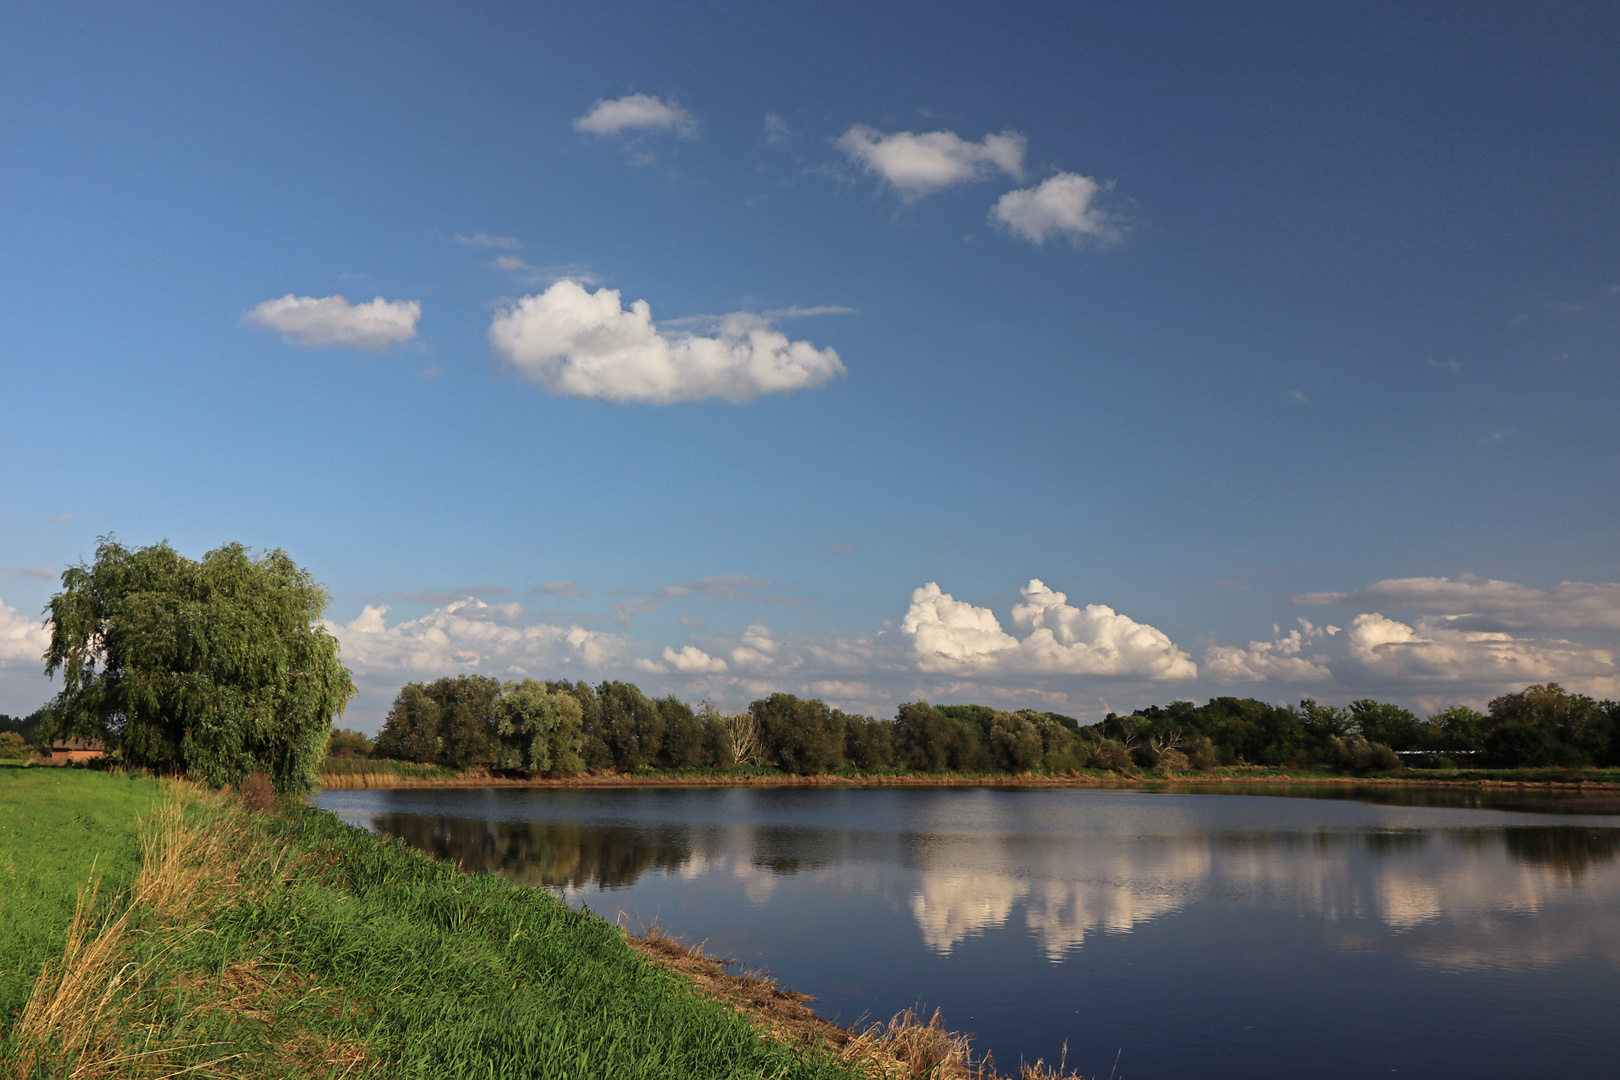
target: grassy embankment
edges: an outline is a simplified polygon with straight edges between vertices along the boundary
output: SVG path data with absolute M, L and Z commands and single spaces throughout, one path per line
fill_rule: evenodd
M 500 1077 L 732 1077 L 987 1076 L 970 1065 L 964 1041 L 916 1020 L 856 1038 L 819 1020 L 793 996 L 764 979 L 731 977 L 717 964 L 654 933 L 637 940 L 591 914 L 489 875 L 466 875 L 408 848 L 350 828 L 324 812 L 284 803 L 265 813 L 186 784 L 77 770 L 0 769 L 0 1072 L 13 1077 Z
M 1489 769 L 1406 769 L 1362 775 L 1264 766 L 1220 767 L 1206 772 L 1141 769 L 1125 773 L 1090 769 L 1058 775 L 1042 773 L 931 773 L 900 770 L 866 773 L 849 768 L 823 774 L 797 775 L 766 767 L 745 766 L 727 770 L 702 769 L 676 770 L 643 769 L 632 773 L 600 772 L 553 777 L 495 774 L 483 769 L 458 770 L 442 766 L 369 759 L 329 759 L 320 766 L 320 780 L 326 789 L 457 786 L 587 787 L 600 786 L 1042 786 L 1087 787 L 1148 783 L 1201 784 L 1348 784 L 1450 786 L 1489 786 L 1494 785 L 1620 787 L 1620 769 L 1589 768 Z

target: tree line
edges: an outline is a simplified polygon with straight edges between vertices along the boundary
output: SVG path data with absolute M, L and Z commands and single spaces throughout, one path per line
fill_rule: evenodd
M 1401 764 L 1397 751 L 1420 752 L 1422 765 L 1475 764 L 1503 767 L 1620 765 L 1620 704 L 1571 693 L 1556 684 L 1538 685 L 1491 700 L 1487 713 L 1456 705 L 1424 718 L 1396 705 L 1365 699 L 1334 707 L 1307 698 L 1296 705 L 1276 705 L 1250 698 L 1218 697 L 1201 706 L 1182 700 L 1085 725 L 1058 713 L 908 701 L 888 720 L 844 712 L 821 701 L 779 692 L 753 702 L 743 712 L 725 714 L 705 702 L 695 707 L 673 695 L 651 698 L 631 682 L 502 681 L 485 676 L 463 675 L 407 685 L 400 691 L 374 744 L 353 732 L 337 732 L 327 752 L 339 756 L 369 756 L 449 766 L 563 775 L 588 771 L 727 769 L 751 765 L 794 773 L 914 771 L 932 773 L 1068 773 L 1083 769 L 1197 771 L 1242 764 L 1360 772 L 1390 770 Z

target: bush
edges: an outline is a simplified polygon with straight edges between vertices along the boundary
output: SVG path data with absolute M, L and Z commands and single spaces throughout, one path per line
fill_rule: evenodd
M 1375 771 L 1391 771 L 1399 767 L 1399 759 L 1389 747 L 1383 744 L 1371 742 L 1359 736 L 1344 738 L 1333 736 L 1327 739 L 1324 745 L 1325 756 L 1332 765 L 1344 770 L 1359 773 Z
M 33 757 L 33 752 L 19 733 L 12 731 L 0 732 L 0 760 L 27 760 Z
M 375 751 L 375 746 L 372 740 L 360 732 L 342 728 L 334 728 L 329 736 L 325 756 L 329 758 L 371 758 Z
M 1213 770 L 1219 763 L 1218 753 L 1210 739 L 1203 735 L 1196 735 L 1186 741 L 1184 750 L 1190 768 L 1205 772 Z
M 1156 767 L 1161 770 L 1168 772 L 1186 771 L 1189 767 L 1189 757 L 1180 750 L 1175 748 L 1171 748 L 1162 751 L 1158 756 Z
M 1133 762 L 1130 752 L 1122 742 L 1114 739 L 1103 739 L 1093 744 L 1088 748 L 1087 765 L 1094 768 L 1123 773 L 1131 769 Z

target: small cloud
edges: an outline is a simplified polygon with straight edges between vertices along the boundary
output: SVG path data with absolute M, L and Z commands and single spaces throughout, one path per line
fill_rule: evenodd
M 408 601 L 435 606 L 442 606 L 456 601 L 475 597 L 507 594 L 510 590 L 504 586 L 475 586 L 438 590 L 416 590 L 403 593 L 403 598 Z
M 662 651 L 663 660 L 677 670 L 685 674 L 717 674 L 726 672 L 728 668 L 726 661 L 718 657 L 714 657 L 695 647 L 689 645 L 677 650 L 666 646 Z
M 604 136 L 621 134 L 627 131 L 672 131 L 684 137 L 694 135 L 697 125 L 695 117 L 677 103 L 646 94 L 631 94 L 615 99 L 598 99 L 588 111 L 573 121 L 574 130 Z
M 1460 362 L 1455 359 L 1450 359 L 1442 360 L 1432 357 L 1426 359 L 1427 365 L 1437 369 L 1449 370 L 1454 373 L 1460 373 L 1462 366 Z
M 852 542 L 848 543 L 827 545 L 824 550 L 829 552 L 844 551 L 853 549 L 856 545 Z
M 1513 434 L 1511 431 L 1506 431 L 1498 430 L 1490 433 L 1482 437 L 1479 441 L 1481 445 L 1487 445 L 1500 442 L 1511 438 Z
M 718 398 L 737 404 L 765 395 L 820 387 L 846 371 L 835 349 L 819 349 L 807 341 L 793 341 L 760 316 L 742 311 L 724 317 L 713 336 L 667 332 L 652 321 L 649 303 L 639 299 L 624 309 L 620 291 L 602 288 L 593 293 L 574 280 L 558 281 L 539 295 L 525 296 L 496 314 L 487 333 L 495 354 L 551 394 L 611 401 L 663 404 Z
M 1301 391 L 1296 389 L 1288 391 L 1287 397 L 1292 401 L 1303 404 L 1308 402 L 1308 397 Z
M 578 598 L 586 595 L 572 580 L 563 580 L 543 583 L 534 587 L 531 592 L 535 594 L 542 594 L 560 598 Z
M 56 576 L 52 568 L 48 566 L 40 566 L 38 567 L 0 567 L 6 572 L 22 576 L 46 580 L 53 580 Z
M 419 301 L 386 301 L 380 296 L 369 302 L 352 304 L 340 295 L 319 298 L 289 294 L 281 298 L 263 302 L 244 314 L 245 322 L 280 332 L 286 342 L 311 347 L 330 346 L 356 349 L 381 350 L 415 337 L 422 309 Z
M 667 674 L 669 669 L 665 666 L 647 658 L 639 658 L 634 661 L 634 668 L 640 671 L 655 674 Z
M 760 317 L 771 322 L 787 319 L 817 317 L 831 315 L 853 314 L 857 310 L 849 307 L 833 305 L 795 306 L 763 312 Z
M 71 521 L 75 519 L 76 513 L 69 512 L 54 516 L 50 520 L 58 523 Z
M 1005 227 L 1014 234 L 1039 246 L 1051 238 L 1064 238 L 1077 247 L 1087 241 L 1103 245 L 1121 240 L 1124 230 L 1115 218 L 1098 204 L 1098 197 L 1107 193 L 1112 186 L 1076 173 L 1060 172 L 1034 187 L 1006 192 L 998 199 L 989 214 L 991 220 Z
M 866 125 L 855 125 L 842 136 L 837 144 L 854 162 L 883 179 L 908 201 L 951 186 L 986 179 L 998 170 L 1022 179 L 1026 140 L 1022 134 L 1010 130 L 987 135 L 979 142 L 968 141 L 950 131 L 882 133 Z
M 1247 591 L 1250 587 L 1248 584 L 1231 578 L 1227 578 L 1216 581 L 1215 584 L 1232 591 Z
M 442 374 L 442 370 L 440 366 L 436 365 L 430 365 L 417 373 L 417 377 L 426 380 L 434 380 L 439 378 Z
M 516 255 L 501 255 L 487 265 L 493 268 L 509 274 L 525 285 L 553 284 L 558 281 L 572 281 L 587 285 L 597 285 L 601 283 L 600 277 L 591 271 L 579 265 L 567 265 L 547 267 L 536 266 Z
M 786 122 L 777 114 L 773 112 L 769 112 L 765 115 L 763 127 L 765 140 L 769 145 L 780 146 L 789 144 L 792 139 L 792 133 Z
M 522 247 L 521 243 L 516 238 L 493 235 L 482 231 L 471 236 L 459 235 L 455 237 L 456 242 L 465 246 L 514 250 Z

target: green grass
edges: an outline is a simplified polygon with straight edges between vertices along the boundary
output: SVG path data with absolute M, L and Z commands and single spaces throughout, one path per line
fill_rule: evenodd
M 184 806 L 194 854 L 174 878 L 202 882 L 186 904 L 134 903 L 122 962 L 147 965 L 112 1037 L 128 1041 L 138 1017 L 149 1046 L 169 1047 L 150 1062 L 164 1071 L 240 1055 L 192 1073 L 290 1077 L 380 1074 L 392 1077 L 553 1077 L 582 1078 L 727 1077 L 835 1078 L 849 1076 L 827 1056 L 763 1039 L 745 1018 L 695 994 L 677 977 L 635 956 L 617 928 L 594 916 L 493 876 L 463 874 L 397 842 L 385 842 L 310 807 L 283 804 L 275 814 L 249 815 L 220 797 L 191 797 Z M 5 925 L 25 928 L 7 940 L 7 1000 L 19 1003 L 53 942 L 59 950 L 76 886 L 88 877 L 93 852 L 108 887 L 128 887 L 140 858 L 133 819 L 152 802 L 159 785 L 110 775 L 27 770 L 5 780 L 0 862 L 26 890 L 6 889 Z M 12 977 L 14 955 L 28 961 L 21 975 Z
M 78 890 L 95 872 L 110 890 L 124 889 L 133 877 L 141 855 L 134 820 L 162 797 L 162 782 L 145 778 L 127 778 L 73 768 L 0 768 L 0 1030 L 8 1027 L 25 1000 L 45 958 L 61 951 Z

